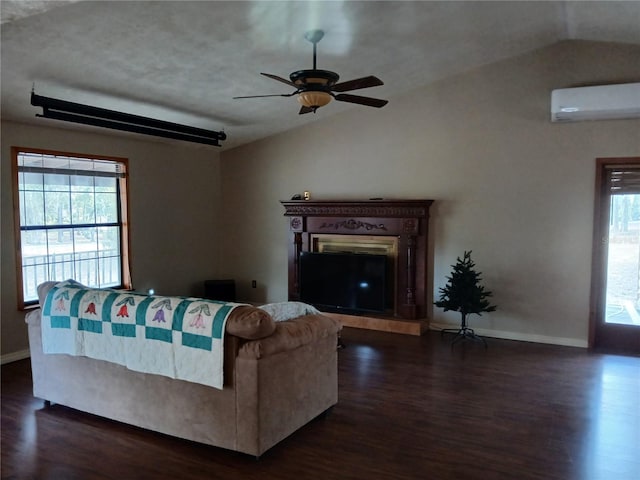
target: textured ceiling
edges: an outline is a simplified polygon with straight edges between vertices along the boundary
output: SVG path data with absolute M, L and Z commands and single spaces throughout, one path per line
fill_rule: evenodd
M 377 109 L 334 101 L 314 114 L 298 115 L 299 106 L 294 97 L 233 100 L 233 96 L 291 93 L 291 87 L 258 75 L 264 71 L 286 78 L 293 71 L 312 67 L 312 45 L 303 38 L 305 30 L 322 29 L 327 33 L 318 46 L 318 68 L 339 72 L 342 81 L 374 74 L 384 81 L 385 85 L 355 92 L 361 95 L 389 99 L 449 76 L 567 39 L 573 39 L 640 44 L 640 2 L 520 2 L 422 2 L 324 1 L 317 2 L 235 1 L 231 2 L 187 1 L 124 2 L 82 1 L 20 1 L 4 0 L 0 3 L 1 27 L 1 106 L 3 119 L 36 124 L 48 124 L 63 128 L 96 129 L 34 117 L 41 110 L 29 104 L 29 95 L 33 85 L 37 94 L 224 132 L 229 136 L 223 144 L 224 150 L 350 109 L 365 109 L 369 115 L 379 114 Z

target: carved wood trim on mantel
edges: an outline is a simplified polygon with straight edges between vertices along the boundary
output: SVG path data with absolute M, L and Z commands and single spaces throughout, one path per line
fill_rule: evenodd
M 433 200 L 337 200 L 315 201 L 294 200 L 281 202 L 285 208 L 285 216 L 289 217 L 290 235 L 288 252 L 289 290 L 289 300 L 299 300 L 298 266 L 300 252 L 309 251 L 313 248 L 311 239 L 314 234 L 327 233 L 338 235 L 394 236 L 398 238 L 398 251 L 396 275 L 396 295 L 393 316 L 408 319 L 424 318 L 426 314 L 426 294 L 431 282 L 427 278 L 427 254 L 429 209 Z
M 329 216 L 334 217 L 338 216 L 373 217 L 417 217 L 428 218 L 429 210 L 432 200 L 370 200 L 368 201 L 285 201 L 281 202 L 286 208 L 285 216 Z

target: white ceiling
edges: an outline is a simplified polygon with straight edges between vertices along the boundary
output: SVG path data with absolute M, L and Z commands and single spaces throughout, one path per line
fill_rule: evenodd
M 378 109 L 334 101 L 314 114 L 298 115 L 299 106 L 294 98 L 232 99 L 244 95 L 292 93 L 291 87 L 258 75 L 261 71 L 287 78 L 292 71 L 312 68 L 312 45 L 303 38 L 305 30 L 322 29 L 327 33 L 318 46 L 318 68 L 337 72 L 343 81 L 370 75 L 377 75 L 386 85 L 352 92 L 361 95 L 389 99 L 449 76 L 567 39 L 573 39 L 640 44 L 640 1 L 597 1 L 589 2 L 536 1 L 532 2 L 287 1 L 153 1 L 149 2 L 4 0 L 0 2 L 1 28 L 1 111 L 3 119 L 73 129 L 95 129 L 36 117 L 42 111 L 28 103 L 32 86 L 41 95 L 214 130 L 223 130 L 229 135 L 222 148 L 227 149 L 350 109 L 365 109 L 369 115 L 379 114 Z M 101 132 L 119 134 L 110 129 Z

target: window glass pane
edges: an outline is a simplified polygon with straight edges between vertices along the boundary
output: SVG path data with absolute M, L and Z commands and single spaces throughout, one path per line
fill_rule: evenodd
M 70 206 L 70 196 L 69 192 L 53 192 L 47 191 L 45 194 L 45 221 L 46 225 L 66 225 L 71 223 Z
M 35 174 L 19 172 L 18 177 L 19 186 L 20 216 L 20 225 L 44 225 L 44 197 L 42 192 L 43 188 L 42 182 L 43 178 L 43 174 Z
M 23 191 L 19 191 L 18 193 L 19 211 L 19 222 L 20 226 L 26 225 L 27 219 L 26 221 L 25 210 L 24 205 L 26 205 L 25 195 Z
M 47 248 L 47 234 L 45 230 L 33 230 L 31 231 L 24 231 L 21 235 L 21 245 L 23 257 L 23 264 L 25 264 L 25 258 L 36 256 L 44 256 L 42 262 L 46 262 Z
M 119 278 L 121 278 L 121 264 L 119 256 L 110 256 L 108 257 L 100 258 L 98 261 L 99 265 L 100 279 L 100 285 L 103 287 L 112 287 L 120 284 Z
M 118 284 L 118 278 L 121 278 L 121 269 L 122 267 L 120 259 L 121 254 L 120 247 L 120 240 L 119 229 L 115 227 L 101 227 L 99 230 L 99 238 L 101 239 L 102 247 L 99 254 L 100 279 L 102 286 L 114 286 Z
M 43 167 L 49 168 L 53 168 L 68 169 L 69 167 L 69 161 L 68 157 L 64 156 L 48 155 L 43 155 L 42 160 L 43 158 Z
M 75 279 L 78 281 L 83 282 L 78 278 L 74 269 L 74 262 L 65 259 L 71 258 L 69 255 L 58 255 L 60 254 L 54 256 L 56 261 L 49 263 L 50 273 L 51 280 L 57 281 L 61 281 L 69 279 Z
M 71 229 L 57 229 L 47 231 L 47 251 L 48 255 L 47 259 L 49 263 L 51 280 L 61 281 L 66 279 L 75 278 L 75 274 L 73 266 L 73 241 Z
M 117 201 L 118 197 L 116 193 L 96 193 L 95 197 L 96 207 L 96 223 L 113 223 L 118 221 L 118 206 Z
M 88 193 L 85 192 L 81 193 L 71 193 L 72 211 L 72 215 L 71 219 L 73 224 L 80 224 L 95 223 L 95 212 L 94 197 L 93 193 Z
M 18 155 L 18 166 L 37 167 L 43 167 L 43 156 L 38 154 L 34 155 L 30 154 L 20 153 Z
M 40 267 L 33 265 L 23 265 L 22 269 L 23 277 L 23 289 L 24 301 L 27 302 L 38 300 L 37 293 L 37 286 L 41 283 L 48 280 L 48 275 L 40 273 L 43 269 L 42 264 Z M 46 264 L 44 267 L 46 273 Z
M 20 172 L 20 188 L 28 190 L 43 190 L 43 174 L 30 172 Z
M 120 248 L 121 242 L 120 235 L 120 231 L 118 227 L 98 227 L 98 236 L 100 248 L 100 256 L 102 257 L 121 256 Z
M 117 181 L 115 178 L 101 177 L 95 177 L 95 186 L 97 191 L 106 192 L 117 192 Z
M 20 196 L 21 225 L 32 226 L 44 225 L 44 192 L 28 191 L 22 193 Z
M 47 231 L 47 252 L 50 262 L 61 261 L 60 259 L 62 255 L 72 255 L 74 250 L 73 238 L 71 229 L 56 229 Z
M 91 170 L 92 164 L 93 162 L 85 159 L 69 158 L 68 161 L 68 168 L 75 170 Z
M 45 189 L 49 191 L 69 191 L 70 186 L 70 182 L 69 175 L 51 174 L 45 174 L 44 177 Z
M 75 261 L 75 279 L 84 285 L 91 286 L 101 286 L 98 280 L 98 260 L 94 258 L 95 259 L 84 259 Z
M 622 195 L 611 195 L 610 226 L 609 230 L 607 268 L 606 308 L 605 323 L 640 325 L 640 194 L 624 194 Z
M 75 253 L 74 258 L 77 277 L 83 280 L 77 280 L 86 285 L 96 286 L 100 286 L 98 279 L 98 265 L 97 260 L 99 247 L 97 241 L 97 235 L 96 228 L 75 229 Z
M 75 246 L 76 252 L 81 251 L 90 251 L 97 252 L 98 248 L 97 233 L 97 229 L 94 227 L 90 227 L 88 228 L 80 228 L 74 229 L 75 239 Z
M 92 192 L 94 188 L 94 177 L 88 176 L 78 175 L 70 176 L 71 189 L 72 191 L 87 192 Z
M 25 301 L 31 301 L 37 299 L 37 286 L 43 282 L 49 280 L 48 261 L 46 239 L 46 231 L 42 230 L 33 230 L 35 231 L 22 232 L 21 239 L 22 263 L 22 276 Z

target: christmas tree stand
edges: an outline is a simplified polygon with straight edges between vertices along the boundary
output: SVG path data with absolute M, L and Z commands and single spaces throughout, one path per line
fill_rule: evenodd
M 466 315 L 462 315 L 462 325 L 458 328 L 450 328 L 441 330 L 441 336 L 444 336 L 445 333 L 451 333 L 455 334 L 455 335 L 451 343 L 452 348 L 457 342 L 462 341 L 468 340 L 483 342 L 485 349 L 489 348 L 484 338 L 476 334 L 474 330 L 467 326 L 466 319 Z

